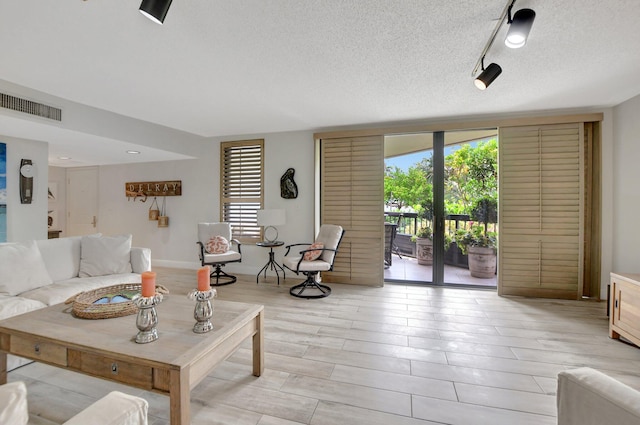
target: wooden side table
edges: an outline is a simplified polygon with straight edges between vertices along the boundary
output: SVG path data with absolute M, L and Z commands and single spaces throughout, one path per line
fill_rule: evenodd
M 271 249 L 269 250 L 269 259 L 265 266 L 261 269 L 257 275 L 256 279 L 256 283 L 258 283 L 259 277 L 264 271 L 264 277 L 266 278 L 267 269 L 275 271 L 277 278 L 278 286 L 279 284 L 279 275 L 278 268 L 282 271 L 283 275 L 283 279 L 286 279 L 285 271 L 284 271 L 283 267 L 276 262 L 273 250 L 273 248 L 284 245 L 284 241 L 272 241 L 274 242 L 266 241 L 256 242 L 257 246 Z

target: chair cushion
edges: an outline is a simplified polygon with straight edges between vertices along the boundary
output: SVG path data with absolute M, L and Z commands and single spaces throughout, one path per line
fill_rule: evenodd
M 100 276 L 114 274 L 129 273 L 133 272 L 130 260 L 130 255 L 132 240 L 132 235 L 122 235 L 111 237 L 102 237 L 86 236 L 82 237 L 81 246 L 81 255 L 79 276 L 83 277 Z
M 223 254 L 229 250 L 229 241 L 225 237 L 218 235 L 211 237 L 206 244 L 205 247 L 206 252 L 210 254 Z
M 2 267 L 0 267 L 0 294 L 12 295 L 16 295 L 26 291 L 48 285 L 52 283 L 51 278 L 46 270 L 44 262 L 35 240 L 22 243 L 6 243 L 0 244 L 0 259 L 2 263 Z
M 312 272 L 327 271 L 331 269 L 331 264 L 321 260 L 308 261 L 302 260 L 298 269 L 298 263 L 301 257 L 299 256 L 296 257 L 284 256 L 282 265 L 295 272 Z
M 198 223 L 198 239 L 203 245 L 206 244 L 211 237 L 219 235 L 230 241 L 232 237 L 231 225 L 227 222 L 217 222 L 215 223 Z
M 343 229 L 341 226 L 328 224 L 323 224 L 320 229 L 317 237 L 315 242 L 322 242 L 325 248 L 333 249 L 337 249 L 341 239 L 343 231 Z M 321 254 L 320 259 L 329 263 L 333 264 L 335 252 L 330 250 L 326 250 Z
M 27 390 L 25 384 L 21 381 L 17 381 L 0 385 L 0 424 L 25 425 L 29 422 L 29 417 L 27 401 Z
M 324 244 L 320 242 L 314 242 L 308 249 L 309 251 L 304 253 L 304 260 L 307 261 L 313 261 L 319 258 L 323 252 L 322 249 L 324 248 Z
M 223 263 L 228 262 L 237 261 L 241 259 L 241 254 L 232 250 L 230 250 L 222 254 L 205 254 L 204 259 L 204 264 L 208 264 Z

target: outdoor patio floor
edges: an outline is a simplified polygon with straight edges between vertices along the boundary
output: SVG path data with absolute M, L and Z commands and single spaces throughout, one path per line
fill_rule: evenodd
M 384 270 L 384 276 L 385 280 L 403 281 L 415 281 L 428 283 L 432 281 L 432 266 L 420 265 L 417 263 L 417 259 L 403 255 L 400 259 L 397 254 L 392 254 L 392 265 Z M 472 277 L 468 269 L 447 265 L 445 265 L 444 274 L 445 283 L 452 285 L 470 285 L 495 288 L 497 285 L 497 276 L 490 279 L 484 279 Z

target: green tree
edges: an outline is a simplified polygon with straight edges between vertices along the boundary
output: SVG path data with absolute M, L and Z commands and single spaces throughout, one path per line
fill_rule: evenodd
M 497 142 L 494 138 L 484 142 L 480 142 L 475 146 L 468 144 L 463 145 L 457 150 L 445 157 L 445 206 L 448 214 L 472 214 L 471 210 L 479 199 L 486 198 L 497 200 Z
M 423 170 L 417 166 L 410 167 L 406 173 L 394 165 L 393 167 L 386 167 L 384 182 L 384 189 L 385 203 L 392 205 L 398 208 L 409 206 L 419 212 L 427 210 L 432 211 L 432 199 L 433 193 L 431 184 L 427 179 Z

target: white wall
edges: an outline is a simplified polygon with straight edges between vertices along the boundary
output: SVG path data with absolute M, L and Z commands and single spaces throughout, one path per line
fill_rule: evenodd
M 48 167 L 48 147 L 46 143 L 4 136 L 0 136 L 0 142 L 7 143 L 7 241 L 12 242 L 34 239 L 47 239 L 47 203 Z M 35 167 L 33 200 L 31 204 L 21 204 L 19 190 L 19 171 L 21 159 L 31 159 Z
M 612 203 L 605 206 L 610 208 L 612 212 L 612 268 L 608 271 L 640 273 L 640 128 L 640 95 L 621 104 L 614 108 L 613 165 Z
M 220 141 L 265 138 L 265 208 L 285 208 L 287 216 L 287 224 L 279 227 L 279 238 L 287 243 L 312 241 L 314 237 L 313 223 L 314 195 L 313 177 L 314 145 L 312 132 L 291 132 L 262 135 L 246 135 L 218 138 L 202 144 L 198 159 L 130 165 L 99 166 L 99 218 L 98 231 L 108 235 L 127 233 L 133 234 L 133 245 L 151 248 L 153 265 L 189 268 L 199 267 L 196 245 L 198 221 L 219 221 L 219 204 L 220 170 L 219 165 Z M 166 202 L 169 228 L 157 228 L 157 222 L 148 220 L 148 212 L 152 197 L 144 203 L 126 199 L 124 192 L 125 183 L 133 181 L 157 181 L 162 180 L 182 180 L 182 196 L 167 197 Z M 243 260 L 241 264 L 229 264 L 225 269 L 231 272 L 256 274 L 269 258 L 267 249 L 245 244 L 242 248 Z M 290 166 L 296 170 L 294 178 L 299 188 L 298 199 L 284 199 L 280 197 L 280 177 Z M 280 260 L 285 250 L 277 249 L 276 258 Z M 157 198 L 161 205 L 163 199 Z

